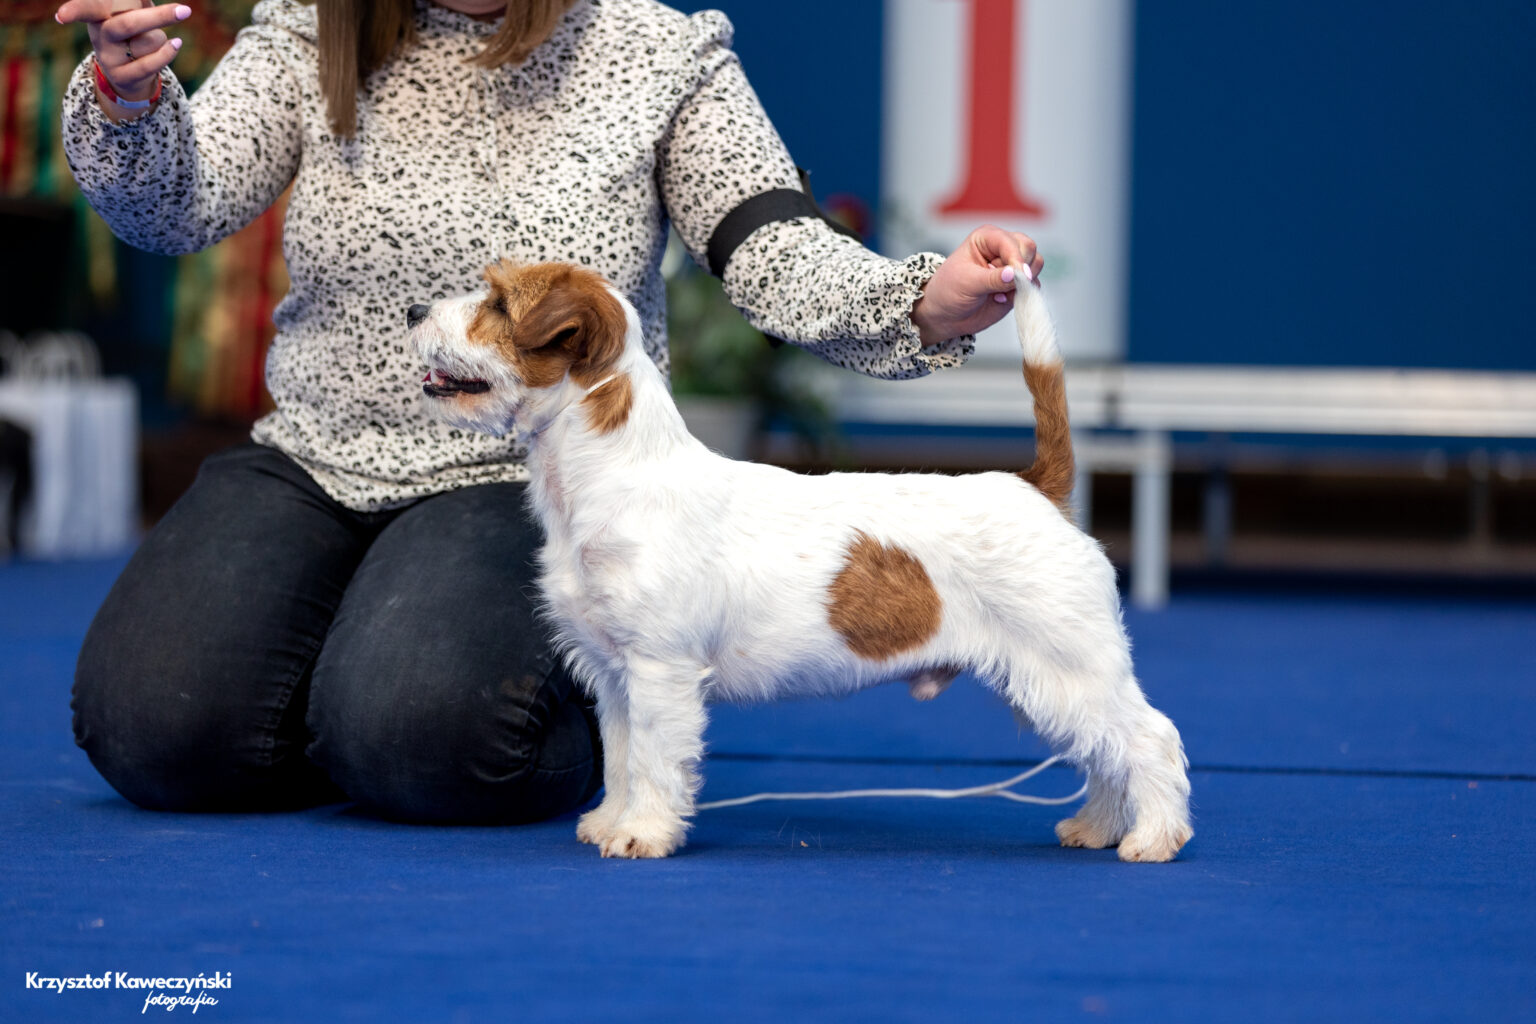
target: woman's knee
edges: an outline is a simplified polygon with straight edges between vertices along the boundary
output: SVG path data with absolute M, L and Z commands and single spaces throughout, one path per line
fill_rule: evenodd
M 579 694 L 549 646 L 533 605 L 535 554 L 542 536 L 523 508 L 524 485 L 485 485 L 439 495 L 406 509 L 381 532 L 350 582 L 316 666 L 310 703 L 311 755 L 352 798 L 390 817 L 419 821 L 511 823 L 538 820 L 569 810 L 588 799 L 602 774 L 595 731 Z
M 308 753 L 348 796 L 373 812 L 392 819 L 428 823 L 518 824 L 546 819 L 579 807 L 593 796 L 602 778 L 601 749 L 593 712 L 572 688 L 542 681 L 529 693 L 524 679 L 468 691 L 459 698 L 379 699 L 362 688 L 346 688 L 352 699 L 341 701 L 323 679 L 310 706 L 310 729 L 316 738 Z
M 78 661 L 71 705 L 75 740 L 101 775 L 125 798 L 147 809 L 177 811 L 240 811 L 305 806 L 338 798 L 321 772 L 303 757 L 302 710 L 278 706 L 256 710 L 227 677 L 201 672 L 175 658 L 143 658 L 89 634 Z
M 337 796 L 304 758 L 303 712 L 310 666 L 329 626 L 335 603 L 367 545 L 290 459 L 258 446 L 244 446 L 208 459 L 192 486 L 140 545 L 94 617 L 78 659 L 73 703 L 75 736 L 104 777 L 127 798 L 147 807 L 184 810 L 229 810 L 313 804 Z

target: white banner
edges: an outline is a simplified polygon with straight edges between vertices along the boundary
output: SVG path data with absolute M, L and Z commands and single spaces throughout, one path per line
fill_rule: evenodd
M 1133 0 L 886 0 L 882 243 L 887 254 L 900 257 L 922 249 L 950 253 L 973 227 L 989 222 L 1034 237 L 1046 262 L 1044 277 L 1065 354 L 1072 361 L 1115 361 L 1125 355 Z M 1009 318 L 979 338 L 978 359 L 1018 362 L 1018 348 Z

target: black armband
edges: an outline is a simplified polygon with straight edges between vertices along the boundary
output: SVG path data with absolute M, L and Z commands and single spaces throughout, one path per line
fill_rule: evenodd
M 783 188 L 760 193 L 744 201 L 725 215 L 711 236 L 706 251 L 710 272 L 717 277 L 721 277 L 732 254 L 757 229 L 768 224 L 807 217 L 823 220 L 835 231 L 860 241 L 858 234 L 846 226 L 828 218 L 817 204 L 811 191 L 807 171 L 798 168 L 802 190 Z

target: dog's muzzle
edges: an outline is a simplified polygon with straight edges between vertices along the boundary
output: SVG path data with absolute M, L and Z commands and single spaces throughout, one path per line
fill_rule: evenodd
M 436 369 L 431 369 L 423 379 L 423 390 L 428 396 L 436 398 L 445 398 L 461 394 L 481 394 L 490 390 L 489 383 L 481 379 L 455 377 Z M 431 312 L 431 306 L 417 303 L 410 306 L 407 311 L 407 324 L 409 329 L 414 330 L 428 318 Z
M 423 392 L 429 396 L 436 398 L 445 398 L 460 394 L 482 394 L 490 389 L 489 383 L 483 380 L 457 378 L 433 369 L 423 379 Z

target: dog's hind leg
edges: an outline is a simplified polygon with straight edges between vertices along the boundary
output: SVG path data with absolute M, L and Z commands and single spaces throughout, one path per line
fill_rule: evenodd
M 632 656 L 627 681 L 627 729 L 623 756 L 627 786 L 620 813 L 598 845 L 604 857 L 656 858 L 668 856 L 682 846 L 700 781 L 696 770 L 703 753 L 703 735 L 706 719 L 703 696 L 704 667 L 698 664 L 672 663 Z
M 1166 861 L 1172 859 L 1193 834 L 1189 823 L 1187 765 L 1178 733 L 1170 720 L 1144 701 L 1126 700 L 1125 720 L 1114 722 L 1090 739 L 1082 762 L 1088 775 L 1090 797 L 1076 815 L 1057 824 L 1056 834 L 1063 845 L 1098 849 L 1117 845 L 1122 861 Z
M 1122 861 L 1162 862 L 1172 859 L 1193 835 L 1189 819 L 1189 789 L 1186 758 L 1178 732 L 1170 719 L 1143 701 L 1136 727 L 1126 735 L 1126 760 L 1130 769 L 1125 790 L 1134 815 L 1134 827 L 1120 840 L 1118 854 Z
M 1054 830 L 1062 846 L 1100 849 L 1117 846 L 1134 824 L 1133 813 L 1125 788 L 1123 779 L 1106 776 L 1096 765 L 1089 764 L 1086 768 L 1089 797 L 1077 814 L 1058 823 Z
M 1006 694 L 1049 742 L 1086 771 L 1090 797 L 1076 815 L 1057 824 L 1056 833 L 1063 846 L 1102 848 L 1118 845 L 1122 861 L 1164 861 L 1172 859 L 1193 834 L 1189 824 L 1187 766 L 1179 734 L 1169 719 L 1148 704 L 1129 667 L 1129 657 L 1100 651 L 1073 659 L 1035 659 L 1008 678 Z

